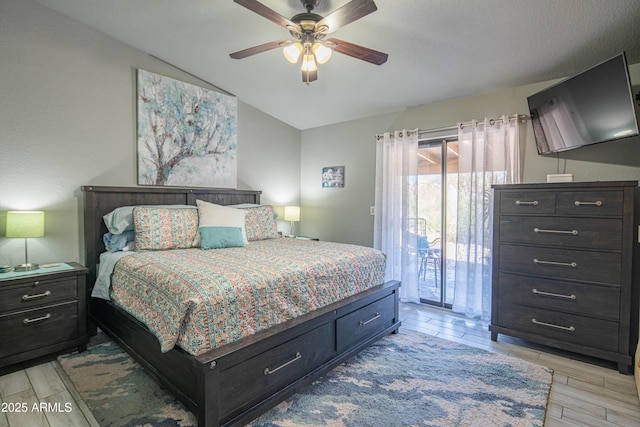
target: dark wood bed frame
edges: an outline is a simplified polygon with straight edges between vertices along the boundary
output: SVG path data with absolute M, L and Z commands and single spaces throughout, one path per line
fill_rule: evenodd
M 89 298 L 89 321 L 105 332 L 197 415 L 198 425 L 203 427 L 243 425 L 262 414 L 350 357 L 389 333 L 396 332 L 400 325 L 398 310 L 398 281 L 391 281 L 298 318 L 198 356 L 193 356 L 178 348 L 162 354 L 158 341 L 143 324 L 107 300 Z M 102 235 L 107 232 L 102 217 L 117 207 L 134 205 L 195 204 L 196 198 L 223 205 L 246 203 L 260 203 L 260 191 L 140 187 L 111 187 L 83 186 L 85 262 L 89 270 L 87 295 L 90 295 L 96 277 L 99 255 L 103 250 Z

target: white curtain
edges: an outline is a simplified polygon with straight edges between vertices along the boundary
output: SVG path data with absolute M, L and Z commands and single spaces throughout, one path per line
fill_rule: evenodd
M 377 136 L 376 160 L 375 210 L 374 247 L 384 252 L 387 258 L 386 280 L 401 280 L 400 299 L 409 302 L 419 302 L 418 285 L 418 272 L 417 235 L 409 231 L 408 218 L 417 218 L 417 176 L 418 154 L 418 130 L 404 130 Z
M 474 121 L 469 125 L 458 124 L 459 162 L 457 201 L 457 214 L 455 256 L 455 287 L 452 311 L 463 313 L 467 316 L 489 320 L 491 304 L 492 193 L 490 188 L 494 184 L 520 183 L 520 121 L 503 116 L 501 121 L 486 119 L 482 122 Z

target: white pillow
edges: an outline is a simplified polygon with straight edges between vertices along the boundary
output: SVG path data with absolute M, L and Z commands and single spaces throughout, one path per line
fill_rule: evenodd
M 245 228 L 245 216 L 246 212 L 242 209 L 238 209 L 215 204 L 200 200 L 196 200 L 197 208 L 198 206 L 199 227 L 219 226 L 226 227 L 241 227 L 244 244 L 248 244 L 248 241 Z

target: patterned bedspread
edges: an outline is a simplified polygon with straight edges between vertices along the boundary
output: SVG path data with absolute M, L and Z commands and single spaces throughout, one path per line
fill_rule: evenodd
M 252 242 L 245 247 L 203 251 L 199 248 L 164 251 L 139 252 L 119 260 L 112 276 L 111 299 L 147 326 L 159 339 L 163 351 L 167 351 L 178 345 L 192 355 L 198 355 L 312 311 L 382 283 L 385 272 L 385 259 L 382 253 L 371 248 L 334 243 L 280 238 Z

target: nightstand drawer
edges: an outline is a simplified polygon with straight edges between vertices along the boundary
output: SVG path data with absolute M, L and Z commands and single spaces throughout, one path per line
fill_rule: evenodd
M 77 281 L 75 277 L 70 277 L 59 280 L 36 280 L 16 286 L 0 287 L 0 314 L 10 311 L 18 310 L 22 310 L 64 301 L 71 301 L 77 299 Z
M 7 315 L 0 316 L 0 357 L 4 357 L 78 338 L 79 334 L 78 323 L 77 302 L 72 302 L 49 306 L 38 309 L 23 311 Z

